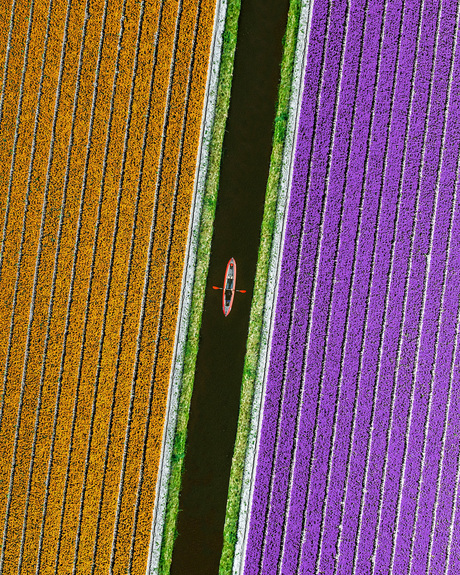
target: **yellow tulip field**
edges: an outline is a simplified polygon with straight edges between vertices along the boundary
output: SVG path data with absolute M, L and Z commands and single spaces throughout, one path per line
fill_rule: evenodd
M 195 177 L 216 0 L 5 0 L 0 25 L 0 211 L 0 457 L 0 525 L 2 542 L 0 573 L 63 574 L 146 573 L 152 518 Z

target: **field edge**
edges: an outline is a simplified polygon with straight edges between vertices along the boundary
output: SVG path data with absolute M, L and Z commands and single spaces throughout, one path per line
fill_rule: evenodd
M 208 94 L 207 99 L 215 97 L 215 107 L 210 111 L 211 123 L 209 140 L 207 144 L 209 154 L 204 166 L 202 207 L 198 214 L 199 227 L 195 232 L 198 237 L 194 238 L 197 244 L 196 262 L 192 271 L 191 303 L 188 318 L 185 318 L 183 362 L 176 362 L 173 377 L 179 379 L 179 384 L 176 390 L 176 410 L 170 409 L 176 416 L 172 431 L 170 458 L 167 452 L 161 454 L 170 467 L 163 495 L 164 521 L 158 522 L 157 532 L 160 527 L 159 556 L 157 566 L 150 563 L 148 574 L 169 575 L 174 543 L 177 536 L 177 517 L 179 509 L 179 496 L 181 487 L 189 414 L 199 342 L 199 337 L 212 240 L 215 211 L 217 201 L 220 167 L 224 134 L 229 107 L 238 24 L 241 0 L 221 0 L 216 8 L 216 24 L 219 17 L 225 17 L 220 56 L 217 62 L 213 60 L 210 66 L 218 66 L 217 94 Z M 165 435 L 169 432 L 165 423 Z
M 237 432 L 231 470 L 224 529 L 224 542 L 218 575 L 240 574 L 243 565 L 245 526 L 248 516 L 252 477 L 256 459 L 254 455 L 261 409 L 262 389 L 262 378 L 258 374 L 265 372 L 268 355 L 270 334 L 278 273 L 287 208 L 287 199 L 292 170 L 302 89 L 301 82 L 303 75 L 306 52 L 306 29 L 308 25 L 311 0 L 290 0 L 288 19 L 283 42 L 283 55 L 281 61 L 277 108 L 274 123 L 274 132 L 257 264 L 243 373 Z M 301 26 L 301 17 L 306 14 L 305 26 Z

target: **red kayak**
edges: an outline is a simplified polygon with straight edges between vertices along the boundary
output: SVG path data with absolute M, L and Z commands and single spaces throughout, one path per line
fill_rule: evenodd
M 236 263 L 233 257 L 229 261 L 226 268 L 224 280 L 223 295 L 223 310 L 224 316 L 227 316 L 231 311 L 235 293 L 236 277 Z
M 229 314 L 232 308 L 235 292 L 246 293 L 246 290 L 239 290 L 235 289 L 236 281 L 236 263 L 234 259 L 235 258 L 231 258 L 228 263 L 226 268 L 223 287 L 211 286 L 216 290 L 223 290 L 223 294 L 222 307 L 225 318 Z

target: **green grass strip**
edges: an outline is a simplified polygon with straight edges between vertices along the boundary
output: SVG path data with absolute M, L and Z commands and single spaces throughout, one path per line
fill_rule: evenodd
M 211 244 L 218 190 L 223 141 L 229 106 L 241 0 L 228 0 L 225 26 L 223 34 L 221 59 L 214 121 L 210 145 L 209 160 L 203 203 L 190 316 L 184 359 L 183 375 L 178 410 L 165 515 L 165 522 L 160 555 L 159 571 L 160 575 L 169 575 L 174 543 L 177 536 L 176 524 L 179 507 L 179 495 L 181 486 L 190 406 L 194 381 L 196 360 L 198 351 L 203 305 L 209 265 Z
M 251 421 L 251 413 L 260 345 L 265 297 L 268 277 L 272 239 L 275 226 L 277 203 L 288 118 L 297 37 L 301 7 L 301 0 L 291 0 L 286 31 L 283 40 L 283 51 L 276 117 L 275 116 L 273 142 L 263 219 L 261 227 L 261 236 L 251 310 L 244 367 L 237 433 L 231 470 L 225 522 L 223 550 L 218 575 L 231 575 L 235 550 L 245 458 Z

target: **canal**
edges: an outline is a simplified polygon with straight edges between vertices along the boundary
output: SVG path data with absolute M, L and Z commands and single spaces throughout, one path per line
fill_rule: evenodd
M 237 426 L 240 392 L 253 285 L 256 267 L 265 193 L 268 176 L 282 51 L 282 38 L 286 29 L 289 0 L 242 0 L 229 113 L 223 147 L 223 153 L 207 289 L 205 297 L 199 348 L 189 422 L 182 488 L 179 501 L 178 533 L 173 552 L 171 575 L 217 575 L 223 542 L 223 530 L 230 471 Z M 247 289 L 247 294 L 236 293 L 231 314 L 226 319 L 222 312 L 222 292 L 213 290 L 212 285 L 222 286 L 226 265 L 231 256 L 237 263 L 237 289 Z

